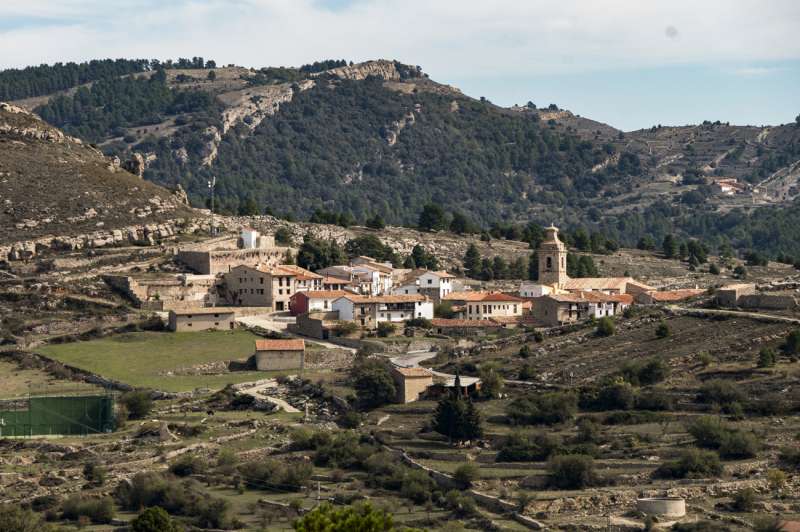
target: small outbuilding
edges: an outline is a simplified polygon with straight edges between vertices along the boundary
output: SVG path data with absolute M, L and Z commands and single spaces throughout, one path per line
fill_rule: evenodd
M 235 327 L 235 312 L 231 309 L 213 308 L 200 308 L 181 310 L 171 310 L 169 313 L 169 329 L 174 332 L 185 332 L 211 330 L 233 330 Z
M 305 358 L 305 342 L 301 339 L 260 339 L 255 341 L 255 356 L 256 368 L 260 371 L 285 370 L 303 369 Z
M 427 369 L 419 367 L 409 367 L 391 366 L 391 373 L 396 385 L 397 393 L 396 400 L 400 403 L 407 403 L 419 400 L 420 396 L 433 384 L 433 375 L 431 371 Z

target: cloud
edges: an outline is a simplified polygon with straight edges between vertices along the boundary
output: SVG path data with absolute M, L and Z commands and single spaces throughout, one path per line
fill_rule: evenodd
M 786 69 L 782 67 L 743 67 L 732 70 L 732 73 L 737 76 L 746 77 L 764 77 L 782 72 Z
M 46 18 L 49 24 L 24 23 L 0 26 L 0 67 L 105 57 L 169 57 L 203 55 L 224 64 L 233 63 L 249 66 L 296 65 L 328 57 L 361 60 L 384 57 L 420 65 L 436 79 L 522 75 L 549 75 L 585 71 L 715 62 L 751 63 L 800 59 L 800 40 L 795 37 L 800 18 L 800 3 L 793 0 L 690 0 L 592 0 L 530 1 L 426 0 L 233 0 L 28 0 L 0 3 L 0 19 L 14 17 L 21 21 Z

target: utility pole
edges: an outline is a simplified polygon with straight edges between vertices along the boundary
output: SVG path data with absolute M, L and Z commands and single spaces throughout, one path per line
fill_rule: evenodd
M 215 234 L 214 217 L 214 191 L 216 184 L 216 176 L 212 176 L 211 180 L 208 180 L 208 186 L 210 193 L 210 199 L 211 221 L 211 231 L 212 235 Z

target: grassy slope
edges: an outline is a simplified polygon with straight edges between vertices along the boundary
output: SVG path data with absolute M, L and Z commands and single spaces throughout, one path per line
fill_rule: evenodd
M 134 386 L 155 388 L 170 391 L 185 391 L 200 387 L 219 388 L 228 383 L 244 382 L 266 377 L 266 372 L 240 372 L 218 375 L 183 375 L 167 376 L 163 373 L 210 362 L 245 359 L 253 353 L 256 336 L 246 331 L 222 332 L 208 332 L 179 333 L 157 332 L 131 333 L 93 341 L 44 346 L 39 350 L 42 354 L 60 361 Z

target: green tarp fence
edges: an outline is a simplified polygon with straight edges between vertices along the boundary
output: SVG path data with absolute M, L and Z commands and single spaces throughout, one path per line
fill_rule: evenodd
M 89 435 L 114 431 L 115 426 L 114 401 L 113 395 L 92 396 L 38 397 L 23 398 L 15 401 L 15 408 L 8 410 L 0 409 L 0 437 L 13 437 L 55 435 Z

